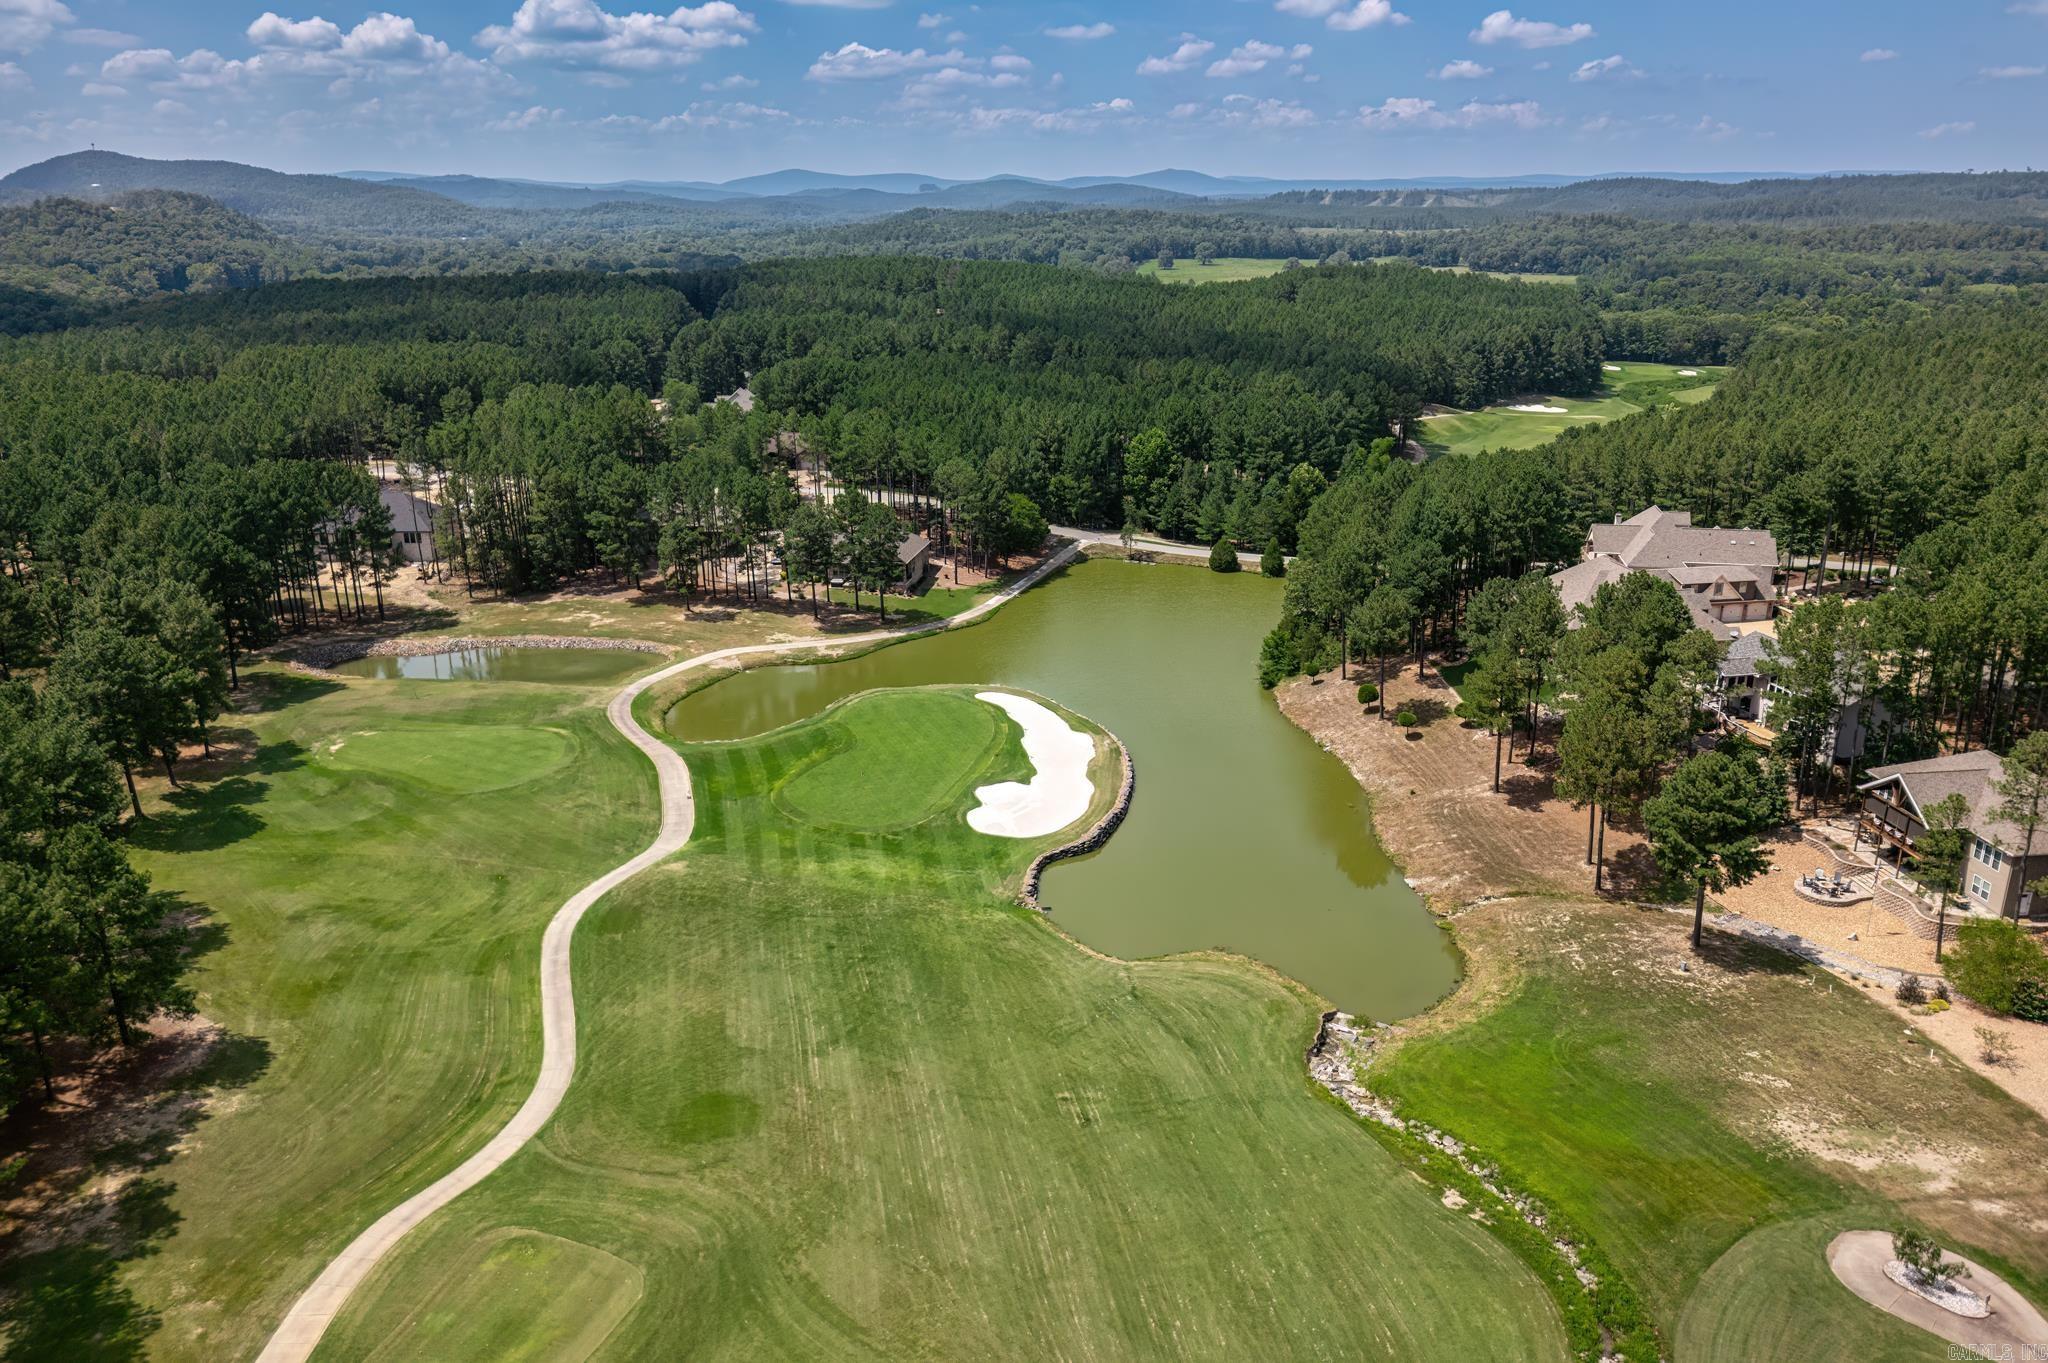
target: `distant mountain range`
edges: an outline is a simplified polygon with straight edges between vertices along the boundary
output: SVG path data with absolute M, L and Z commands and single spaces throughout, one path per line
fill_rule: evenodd
M 649 194 L 705 201 L 743 197 L 778 197 L 864 189 L 892 195 L 944 196 L 948 191 L 980 187 L 984 201 L 1042 199 L 1047 190 L 1086 191 L 1112 187 L 1153 189 L 1174 196 L 1206 198 L 1254 198 L 1287 191 L 1411 189 L 1552 188 L 1596 179 L 1647 178 L 1727 184 L 1752 180 L 1811 178 L 1805 174 L 1788 172 L 1609 172 L 1582 176 L 1542 174 L 1495 177 L 1448 176 L 1368 179 L 1342 178 L 1289 179 L 1247 176 L 1218 176 L 1186 169 L 1166 169 L 1125 176 L 1076 176 L 1053 180 L 1006 173 L 970 181 L 906 173 L 851 175 L 792 169 L 715 182 L 689 181 L 564 182 L 513 180 L 508 183 L 583 191 L 610 197 Z M 456 177 L 433 177 L 386 171 L 342 171 L 342 177 L 431 188 Z

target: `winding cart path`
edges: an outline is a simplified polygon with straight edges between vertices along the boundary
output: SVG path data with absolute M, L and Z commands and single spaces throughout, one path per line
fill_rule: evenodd
M 650 688 L 680 673 L 720 663 L 780 653 L 831 650 L 936 632 L 962 625 L 988 614 L 1075 558 L 1081 545 L 1071 541 L 1015 583 L 954 617 L 905 629 L 879 630 L 838 639 L 790 641 L 725 649 L 680 661 L 635 679 L 613 696 L 606 709 L 610 723 L 654 763 L 660 795 L 662 824 L 648 848 L 584 886 L 555 913 L 544 932 L 540 969 L 544 1053 L 533 1090 L 515 1114 L 489 1141 L 450 1172 L 388 1211 L 347 1245 L 295 1301 L 259 1355 L 259 1363 L 305 1363 L 359 1284 L 414 1228 L 504 1164 L 536 1135 L 556 1111 L 574 1076 L 577 1054 L 571 963 L 571 936 L 584 913 L 610 890 L 676 853 L 687 843 L 694 826 L 694 799 L 687 765 L 675 748 L 643 729 L 632 713 L 635 700 Z

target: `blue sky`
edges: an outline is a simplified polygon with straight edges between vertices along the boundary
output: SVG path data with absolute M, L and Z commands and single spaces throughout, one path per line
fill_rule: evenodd
M 1353 177 L 1643 170 L 1876 170 L 2017 167 L 2048 159 L 2048 0 L 1702 3 L 1499 0 L 1184 0 L 1180 3 L 938 3 L 934 0 L 718 0 L 653 12 L 595 0 L 392 0 L 394 11 L 303 0 L 245 4 L 112 0 L 0 0 L 0 170 L 94 144 L 141 155 L 226 157 L 291 170 L 384 169 L 574 179 L 719 179 L 792 166 L 841 171 L 909 170 L 949 177 L 1129 173 L 1171 165 L 1228 174 Z

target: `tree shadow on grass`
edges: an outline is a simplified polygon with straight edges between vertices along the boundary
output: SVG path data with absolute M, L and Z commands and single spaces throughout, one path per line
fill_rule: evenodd
M 241 688 L 231 696 L 230 709 L 235 714 L 256 715 L 270 713 L 315 700 L 346 688 L 342 682 L 295 671 L 275 670 L 244 677 Z
M 269 783 L 250 774 L 235 774 L 206 785 L 188 784 L 163 792 L 156 812 L 130 826 L 127 839 L 134 845 L 151 851 L 184 852 L 219 849 L 248 837 L 265 828 L 265 821 L 253 809 L 267 797 Z M 269 777 L 304 765 L 308 754 L 302 744 L 290 740 L 260 746 L 246 765 L 245 772 Z
M 137 1299 L 121 1278 L 122 1265 L 157 1254 L 182 1222 L 171 1201 L 177 1185 L 160 1172 L 205 1117 L 214 1095 L 251 1084 L 267 1070 L 271 1056 L 267 1042 L 196 1021 L 155 1024 L 151 1038 L 131 1051 L 115 1049 L 82 1058 L 62 1075 L 56 1101 L 26 1100 L 0 1126 L 0 1164 L 10 1176 L 0 1251 L 0 1360 L 141 1360 L 162 1321 L 157 1310 Z

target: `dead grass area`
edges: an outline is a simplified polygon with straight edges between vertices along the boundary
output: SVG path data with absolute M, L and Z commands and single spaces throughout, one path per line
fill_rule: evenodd
M 1343 761 L 1373 798 L 1374 828 L 1413 884 L 1443 912 L 1489 897 L 1533 894 L 1590 894 L 1593 873 L 1585 860 L 1587 814 L 1556 797 L 1552 789 L 1552 748 L 1548 737 L 1539 743 L 1536 766 L 1503 763 L 1501 792 L 1493 792 L 1493 736 L 1465 725 L 1451 713 L 1457 696 L 1432 669 L 1419 680 L 1411 662 L 1387 677 L 1389 714 L 1410 707 L 1423 722 L 1413 736 L 1356 700 L 1356 686 L 1376 674 L 1358 671 L 1342 681 L 1333 673 L 1287 681 L 1275 690 L 1282 712 Z M 1649 893 L 1659 878 L 1642 837 L 1616 825 L 1606 830 L 1609 893 L 1621 897 Z
M 151 1210 L 169 1191 L 151 1172 L 194 1143 L 203 1117 L 236 1099 L 233 1093 L 268 1066 L 268 1048 L 259 1040 L 234 1036 L 202 1018 L 176 1020 L 161 1017 L 142 1027 L 143 1037 L 132 1050 L 113 1047 L 93 1055 L 57 1057 L 55 1096 L 47 1099 L 39 1088 L 0 1123 L 0 1147 L 16 1153 L 0 1206 L 0 1261 L 77 1243 L 104 1246 L 116 1259 L 129 1256 L 163 1225 Z
M 1459 937 L 1473 964 L 1469 985 L 1429 1015 L 1398 1029 L 1391 1046 L 1455 1031 L 1449 1042 L 1494 1051 L 1509 1036 L 1566 1057 L 1581 1080 L 1596 1072 L 1650 1076 L 1705 1104 L 1719 1120 L 1765 1151 L 1796 1152 L 1901 1204 L 1972 1243 L 2019 1255 L 2034 1272 L 2048 1264 L 2048 1186 L 2048 1126 L 2005 1101 L 1984 1077 L 2041 1111 L 2048 1066 L 2048 1028 L 2001 1021 L 2014 1037 L 2016 1060 L 1992 1070 L 1977 1061 L 1971 1030 L 1986 1018 L 1964 1003 L 1945 1014 L 1908 1016 L 1883 988 L 1852 983 L 1766 948 L 1710 931 L 1703 953 L 1692 952 L 1684 916 L 1614 904 L 1533 900 L 1478 905 L 1459 917 Z
M 1934 976 L 1933 944 L 1914 935 L 1905 923 L 1868 900 L 1850 905 L 1823 905 L 1797 896 L 1793 887 L 1799 878 L 1827 859 L 1794 836 L 1781 836 L 1767 844 L 1773 862 L 1770 870 L 1750 883 L 1712 896 L 1720 906 L 1801 937 L 1815 944 L 1880 965 Z

